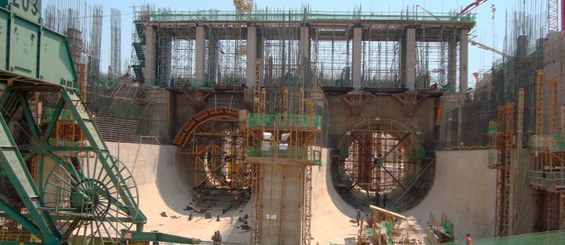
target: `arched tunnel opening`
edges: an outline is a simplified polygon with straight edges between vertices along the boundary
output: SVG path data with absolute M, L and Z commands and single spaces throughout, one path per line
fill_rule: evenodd
M 395 211 L 405 211 L 417 205 L 425 196 L 432 184 L 434 175 L 434 166 L 433 155 L 423 147 L 420 138 L 421 132 L 411 130 L 401 124 L 384 121 L 375 121 L 355 126 L 346 131 L 340 142 L 340 149 L 334 152 L 332 162 L 333 183 L 337 191 L 346 202 L 355 207 L 365 209 L 370 205 L 374 205 Z
M 244 162 L 244 151 L 245 147 L 244 136 L 244 131 L 240 128 L 237 110 L 228 108 L 210 108 L 202 111 L 194 115 L 179 131 L 175 139 L 175 143 L 182 146 L 181 153 L 187 154 L 190 162 L 193 166 L 193 177 L 192 196 L 197 207 L 201 209 L 218 208 L 226 210 L 234 209 L 250 199 L 250 165 Z

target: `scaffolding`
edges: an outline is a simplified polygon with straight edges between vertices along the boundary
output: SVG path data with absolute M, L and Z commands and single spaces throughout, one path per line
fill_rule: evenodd
M 530 149 L 533 155 L 533 167 L 528 174 L 529 183 L 538 191 L 538 201 L 542 202 L 541 208 L 545 207 L 545 211 L 542 212 L 543 218 L 537 220 L 535 225 L 538 229 L 547 230 L 565 229 L 565 137 L 558 132 L 557 124 L 558 112 L 557 106 L 558 100 L 558 79 L 555 78 L 549 79 L 549 92 L 548 131 L 544 130 L 544 111 L 545 90 L 544 71 L 538 69 L 536 79 L 536 133 L 530 140 Z
M 281 244 L 289 243 L 298 244 L 310 244 L 311 239 L 310 227 L 311 223 L 312 175 L 311 165 L 320 164 L 320 150 L 313 146 L 315 139 L 321 132 L 321 117 L 314 114 L 312 103 L 300 98 L 305 93 L 301 87 L 292 92 L 284 87 L 277 111 L 282 113 L 270 114 L 264 112 L 261 106 L 257 113 L 248 114 L 246 121 L 246 161 L 251 164 L 251 194 L 253 202 L 252 213 L 251 243 L 275 242 Z M 303 188 L 296 198 L 285 198 L 293 188 Z M 258 105 L 265 104 L 264 98 L 273 98 L 272 95 L 258 97 Z M 297 102 L 293 104 L 290 99 L 292 94 L 298 95 Z M 300 238 L 296 237 L 296 231 L 300 232 Z M 289 207 L 298 205 L 298 210 Z M 297 198 L 298 203 L 292 202 Z M 289 222 L 293 225 L 289 228 Z
M 512 188 L 510 185 L 511 171 L 510 167 L 512 162 L 511 156 L 514 143 L 514 102 L 510 102 L 505 105 L 498 106 L 498 117 L 496 123 L 496 130 L 491 131 L 489 136 L 491 139 L 491 149 L 496 149 L 496 161 L 490 161 L 489 163 L 491 168 L 495 168 L 497 171 L 496 184 L 495 219 L 495 236 L 506 236 L 511 234 L 510 219 L 510 200 L 511 196 L 510 192 Z

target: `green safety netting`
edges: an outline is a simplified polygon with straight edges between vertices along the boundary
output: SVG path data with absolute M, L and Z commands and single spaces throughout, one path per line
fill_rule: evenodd
M 261 146 L 253 146 L 245 148 L 246 156 L 249 157 L 273 157 L 276 155 L 277 158 L 290 159 L 296 159 L 303 160 L 314 159 L 313 155 L 307 148 L 295 146 L 288 146 L 286 150 L 277 150 L 276 152 L 274 147 L 270 147 L 269 149 L 262 149 Z
M 560 186 L 565 185 L 565 173 L 563 172 L 555 172 L 535 171 L 528 171 L 528 178 L 531 184 L 532 184 L 536 185 L 545 189 L 550 189 L 553 185 L 558 186 Z
M 561 134 L 559 134 L 554 136 L 555 146 L 555 150 L 558 151 L 565 151 L 565 135 Z
M 73 120 L 72 113 L 69 109 L 63 109 L 60 114 L 58 119 L 61 120 Z M 43 113 L 44 113 L 44 117 L 48 119 L 49 121 L 52 118 L 55 111 L 53 108 L 44 108 Z
M 488 133 L 489 135 L 493 135 L 497 134 L 497 126 L 495 121 L 492 120 L 488 122 Z
M 473 245 L 534 245 L 550 245 L 565 244 L 565 230 L 556 230 L 558 231 L 553 231 L 534 233 L 524 234 L 513 236 L 500 237 L 496 238 L 480 239 L 473 239 Z M 450 245 L 461 244 L 465 244 L 464 239 L 462 242 L 444 243 Z
M 321 127 L 321 115 L 313 115 L 291 114 L 269 114 L 253 113 L 249 113 L 247 119 L 247 127 L 275 127 L 275 122 L 277 127 Z
M 381 224 L 381 225 L 385 231 L 387 235 L 388 239 L 388 244 L 394 244 L 394 242 L 392 238 L 392 231 L 394 226 L 393 222 L 382 221 Z

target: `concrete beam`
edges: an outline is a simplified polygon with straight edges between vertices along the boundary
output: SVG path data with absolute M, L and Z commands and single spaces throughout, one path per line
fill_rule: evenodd
M 459 87 L 459 92 L 466 93 L 468 89 L 468 34 L 469 30 L 463 29 L 462 29 L 459 34 L 459 40 L 460 52 L 459 61 L 460 67 L 459 78 L 460 82 Z
M 416 41 L 415 28 L 407 28 L 406 31 L 405 40 L 404 38 L 405 43 L 404 47 L 405 51 L 405 70 L 404 68 L 405 76 L 404 74 L 405 79 L 403 82 L 406 88 L 407 88 L 411 91 L 415 90 L 416 72 Z
M 448 60 L 447 69 L 448 67 L 447 74 L 447 83 L 449 83 L 451 88 L 454 92 L 456 90 L 457 72 L 457 37 L 455 32 L 453 32 L 453 34 L 449 36 L 448 45 Z
M 353 30 L 353 43 L 352 66 L 352 81 L 354 90 L 360 90 L 361 86 L 361 70 L 362 52 L 361 54 L 362 48 L 362 28 L 360 27 L 355 27 Z
M 195 57 L 196 55 L 195 74 L 195 79 L 199 81 L 203 81 L 205 78 L 205 67 L 205 44 L 204 27 L 202 26 L 197 26 L 196 29 L 196 36 L 195 43 L 196 47 L 195 52 L 196 52 Z
M 248 26 L 247 33 L 247 56 L 246 83 L 247 87 L 252 88 L 254 87 L 255 72 L 255 65 L 257 58 L 257 28 L 254 26 Z
M 145 58 L 145 62 L 144 73 L 146 82 L 153 82 L 155 78 L 156 59 L 156 48 L 155 31 L 153 26 L 152 25 L 148 25 L 146 29 L 146 41 Z
M 313 84 L 311 73 L 311 69 L 310 58 L 311 57 L 310 48 L 311 41 L 310 38 L 310 28 L 308 23 L 304 23 L 300 30 L 300 56 L 301 74 L 300 74 L 304 82 L 305 87 L 311 88 Z

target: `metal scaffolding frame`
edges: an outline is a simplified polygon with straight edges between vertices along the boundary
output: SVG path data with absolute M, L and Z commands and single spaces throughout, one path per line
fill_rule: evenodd
M 514 102 L 510 102 L 505 105 L 498 106 L 498 113 L 496 125 L 497 129 L 495 134 L 489 136 L 494 138 L 490 141 L 496 145 L 491 145 L 492 148 L 497 150 L 497 155 L 495 165 L 490 167 L 496 168 L 497 172 L 496 185 L 495 218 L 495 236 L 505 236 L 509 235 L 511 231 L 510 224 L 510 200 L 511 196 L 510 177 L 511 171 L 510 171 L 514 135 Z

